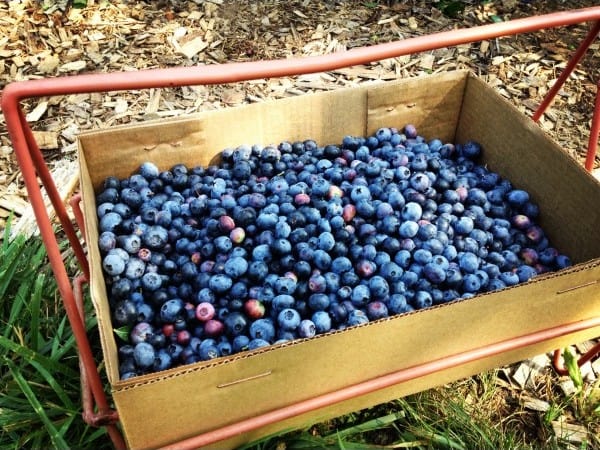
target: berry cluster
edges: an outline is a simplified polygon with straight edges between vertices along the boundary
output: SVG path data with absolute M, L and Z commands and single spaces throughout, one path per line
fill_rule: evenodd
M 542 273 L 568 267 L 571 261 L 552 246 L 536 222 L 539 210 L 526 191 L 514 188 L 509 181 L 476 162 L 482 148 L 476 143 L 446 144 L 437 139 L 426 142 L 411 124 L 402 129 L 382 128 L 369 138 L 346 136 L 341 145 L 320 146 L 313 140 L 262 147 L 249 145 L 223 151 L 220 165 L 189 168 L 181 164 L 161 172 L 153 163 L 143 163 L 137 173 L 124 180 L 108 177 L 96 199 L 100 233 L 99 242 L 114 327 L 129 327 L 129 340 L 119 347 L 121 379 L 299 338 L 303 338 L 511 286 Z

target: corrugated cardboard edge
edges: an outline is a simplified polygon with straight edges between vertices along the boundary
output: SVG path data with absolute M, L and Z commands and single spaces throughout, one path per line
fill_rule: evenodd
M 184 384 L 185 384 L 184 378 L 193 377 L 197 373 L 202 373 L 202 384 L 215 386 L 220 383 L 227 383 L 237 376 L 244 377 L 250 374 L 262 373 L 261 371 L 275 360 L 281 360 L 280 356 L 287 356 L 301 350 L 308 354 L 314 354 L 314 348 L 325 343 L 329 344 L 338 341 L 338 337 L 343 333 L 351 333 L 353 334 L 345 334 L 347 340 L 347 336 L 352 336 L 351 340 L 357 339 L 361 336 L 365 336 L 365 333 L 370 333 L 374 326 L 380 326 L 374 330 L 382 330 L 387 329 L 390 323 L 402 323 L 393 320 L 404 320 L 407 324 L 420 316 L 432 318 L 438 315 L 437 309 L 433 309 L 426 311 L 422 311 L 404 318 L 400 317 L 390 319 L 380 324 L 370 324 L 365 327 L 359 327 L 353 331 L 349 330 L 345 332 L 337 333 L 324 337 L 326 340 L 319 338 L 312 340 L 295 342 L 289 345 L 288 348 L 271 348 L 254 353 L 234 357 L 231 361 L 225 360 L 215 363 L 207 363 L 195 365 L 178 369 L 173 369 L 157 375 L 150 375 L 123 382 L 119 381 L 112 383 L 113 394 L 118 407 L 121 402 L 127 402 L 127 411 L 123 411 L 123 419 L 130 419 L 123 422 L 125 428 L 128 435 L 132 437 L 131 442 L 137 445 L 145 445 L 144 442 L 149 446 L 158 445 L 156 436 L 140 436 L 140 430 L 136 430 L 135 420 L 131 419 L 131 413 L 135 411 L 144 411 L 151 407 L 144 404 L 146 395 L 144 393 L 147 387 L 151 389 L 148 393 L 153 396 L 157 395 L 159 398 L 175 394 L 171 392 L 164 392 L 166 389 L 160 389 L 160 385 L 164 383 L 168 384 L 174 377 Z M 586 317 L 597 312 L 597 295 L 596 293 L 594 299 L 590 298 L 589 301 L 582 298 L 584 294 L 581 292 L 572 291 L 576 294 L 571 293 L 565 296 L 565 301 L 569 301 L 569 298 L 573 299 L 571 306 L 575 308 L 572 315 L 568 317 L 560 317 L 561 311 L 552 311 L 551 314 L 559 314 L 559 317 L 554 316 L 550 318 L 544 316 L 545 311 L 541 304 L 537 306 L 543 309 L 538 312 L 541 321 L 538 325 L 530 323 L 524 324 L 533 329 L 538 329 L 546 323 L 548 324 L 561 323 L 561 320 L 568 321 Z M 556 288 L 554 291 L 572 288 L 574 284 L 589 282 L 593 277 L 596 281 L 598 277 L 597 261 L 588 263 L 558 275 L 544 278 L 552 281 L 544 284 L 538 280 L 531 284 L 538 283 L 542 288 L 545 293 L 547 289 Z M 395 120 L 403 120 L 403 122 L 394 125 L 400 126 L 409 121 L 404 119 L 412 114 L 409 107 L 403 109 L 399 108 L 388 110 L 389 106 L 380 108 L 378 104 L 377 95 L 385 99 L 385 93 L 384 86 L 378 87 L 371 87 L 372 91 L 368 91 L 366 100 L 358 90 L 352 90 L 357 106 L 352 109 L 361 109 L 360 105 L 369 105 L 368 113 L 372 118 L 387 114 L 396 114 Z M 461 317 L 463 321 L 465 317 L 461 312 L 465 306 L 457 306 L 455 307 L 449 307 L 443 315 L 449 323 L 460 323 Z M 260 406 L 254 401 L 252 389 L 247 393 L 236 391 L 240 396 L 240 402 L 248 401 L 252 401 L 253 408 L 248 414 L 258 411 L 265 411 L 265 405 Z M 229 110 L 216 113 L 220 118 L 215 120 L 213 115 L 206 118 L 205 125 L 214 119 L 213 126 L 221 123 L 228 118 L 235 117 L 235 114 L 244 114 L 238 110 L 231 116 L 227 114 Z M 498 299 L 510 297 L 511 292 L 519 292 L 527 298 L 529 294 L 531 287 L 521 286 L 512 290 L 508 290 L 494 298 Z M 408 80 L 397 85 L 390 84 L 387 89 L 401 91 L 408 91 L 409 95 L 412 89 L 407 89 L 408 85 L 403 83 L 419 83 L 415 80 Z M 219 369 L 227 366 L 231 366 L 235 367 L 235 372 L 229 372 L 230 380 L 224 380 Z M 453 74 L 456 83 L 463 83 L 467 79 L 467 87 L 471 82 L 471 76 L 468 77 L 464 74 Z M 482 300 L 484 296 L 479 296 L 475 298 L 459 304 L 465 305 L 477 305 Z M 452 349 L 448 347 L 442 346 L 433 342 L 436 351 L 448 354 Z M 310 98 L 303 100 L 304 104 L 310 105 L 313 102 L 319 102 L 318 97 L 305 96 Z M 325 383 L 318 387 L 323 389 L 318 392 L 327 392 L 335 388 Z M 173 428 L 174 437 L 164 436 L 160 437 L 164 443 L 169 442 L 168 439 L 174 439 L 177 434 L 177 430 Z M 291 99 L 285 105 L 290 108 L 295 105 L 299 104 L 297 99 Z M 464 104 L 459 101 L 455 103 L 455 107 L 462 112 L 465 108 Z M 422 96 L 424 102 L 431 101 L 435 102 L 434 96 Z M 152 429 L 156 426 L 152 420 L 146 422 L 146 428 Z M 300 134 L 301 138 L 306 138 L 305 130 L 295 130 L 295 133 Z M 252 111 L 260 111 L 252 104 L 250 108 L 245 110 L 247 114 Z M 343 373 L 352 372 L 352 376 L 356 375 L 356 370 L 349 368 Z M 95 211 L 95 205 L 92 209 L 88 203 L 88 209 L 93 217 Z M 505 336 L 510 336 L 511 330 L 506 328 L 503 332 Z M 439 80 L 449 80 L 453 76 L 445 75 L 446 78 L 436 78 Z M 594 241 L 590 247 L 597 249 L 599 245 Z M 514 322 L 501 325 L 507 327 L 515 326 Z M 329 369 L 336 370 L 340 369 L 339 365 L 334 363 L 336 365 Z M 394 362 L 394 358 L 390 358 L 389 355 L 383 359 Z M 403 367 L 402 364 L 394 366 L 390 361 L 390 367 Z M 368 126 L 358 124 L 357 128 L 367 128 Z M 337 98 L 342 106 L 344 103 L 340 96 Z M 222 137 L 217 137 L 217 142 L 224 142 Z M 315 391 L 311 392 L 307 392 L 307 396 L 315 395 Z M 86 146 L 93 143 L 95 139 L 86 142 Z M 132 151 L 131 155 L 135 156 L 135 147 L 132 147 Z M 332 114 L 326 114 L 323 116 L 328 117 L 332 120 Z M 269 114 L 275 114 L 275 107 Z M 110 317 L 110 314 L 104 313 L 104 317 Z M 112 336 L 109 324 L 108 334 Z M 223 146 L 213 148 L 213 150 L 223 148 Z M 371 123 L 370 127 L 376 127 L 376 124 Z M 168 151 L 168 146 L 165 146 L 164 152 Z M 247 142 L 247 139 L 235 142 Z M 547 291 L 548 295 L 552 295 L 552 291 Z M 188 417 L 183 417 L 182 420 L 187 421 Z M 211 131 L 206 127 L 206 134 Z M 481 333 L 486 333 L 485 326 Z M 354 383 L 361 378 L 354 378 Z M 416 385 L 420 386 L 419 381 L 415 381 Z M 275 139 L 276 133 L 270 135 Z M 157 390 L 151 387 L 156 384 Z M 210 403 L 202 406 L 210 407 Z M 361 131 L 354 134 L 364 134 Z M 484 301 L 491 301 L 488 297 Z M 116 357 L 116 350 L 112 355 Z M 128 394 L 135 394 L 133 398 Z M 445 120 L 442 115 L 440 120 Z M 455 124 L 452 129 L 455 129 L 457 125 Z M 203 140 L 204 144 L 209 140 Z M 112 370 L 116 370 L 113 364 Z M 462 373 L 458 369 L 457 374 Z M 88 188 L 92 185 L 90 181 Z M 548 139 L 544 138 L 547 144 Z M 175 162 L 182 162 L 179 159 Z M 418 363 L 418 360 L 411 361 Z M 317 108 L 310 111 L 319 110 Z M 335 141 L 339 141 L 339 136 Z M 271 408 L 277 406 L 273 404 Z M 217 418 L 221 422 L 224 420 Z M 493 92 L 489 89 L 488 93 Z M 487 341 L 478 339 L 482 342 Z M 379 375 L 383 374 L 380 370 Z M 275 378 L 279 375 L 274 374 Z M 88 173 L 88 182 L 90 180 Z M 592 309 L 586 309 L 587 306 Z M 592 310 L 594 306 L 596 311 Z M 475 326 L 473 330 L 478 329 Z M 239 363 L 234 365 L 235 361 Z M 376 376 L 376 373 L 370 376 Z M 434 107 L 433 111 L 437 112 Z M 345 134 L 353 134 L 351 133 L 342 133 Z M 166 126 L 164 123 L 160 125 Z M 284 139 L 276 139 L 275 141 Z M 563 286 L 558 288 L 555 286 Z M 454 310 L 454 314 L 450 313 Z M 194 381 L 198 381 L 194 377 Z M 265 378 L 264 382 L 268 382 Z M 418 90 L 413 92 L 418 93 Z M 124 131 L 125 135 L 128 132 Z M 402 352 L 399 352 L 400 357 Z M 451 370 L 450 373 L 455 373 Z M 352 380 L 347 381 L 352 383 Z M 294 402 L 294 399 L 289 400 Z M 246 364 L 248 362 L 253 364 Z M 238 410 L 240 408 L 233 408 Z M 457 112 L 454 113 L 458 116 Z M 230 144 L 224 146 L 230 146 Z

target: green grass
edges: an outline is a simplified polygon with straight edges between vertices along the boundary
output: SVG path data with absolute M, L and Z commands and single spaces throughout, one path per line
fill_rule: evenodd
M 306 429 L 269 437 L 243 447 L 249 450 L 319 449 L 372 449 L 376 448 L 417 449 L 553 449 L 566 448 L 553 435 L 551 422 L 561 416 L 587 426 L 594 441 L 580 448 L 600 448 L 600 442 L 592 436 L 600 434 L 600 385 L 586 386 L 572 360 L 566 355 L 566 361 L 578 391 L 572 397 L 565 397 L 557 387 L 556 377 L 549 373 L 534 395 L 549 402 L 552 407 L 546 413 L 526 411 L 519 404 L 519 392 L 500 382 L 495 370 L 480 375 L 311 426 Z M 106 431 L 86 426 L 81 417 L 79 368 L 74 338 L 64 312 L 42 243 L 38 238 L 26 239 L 20 236 L 9 242 L 10 229 L 6 229 L 0 247 L 0 449 L 43 448 L 77 448 L 86 449 L 111 448 Z M 94 315 L 89 313 L 86 325 L 96 347 Z M 70 272 L 75 273 L 75 264 L 65 244 L 65 260 Z
M 74 339 L 56 292 L 56 285 L 48 264 L 44 247 L 39 239 L 26 239 L 20 235 L 10 242 L 7 238 L 10 234 L 10 225 L 5 231 L 0 251 L 0 448 L 96 448 L 108 444 L 105 430 L 88 427 L 81 418 L 80 385 L 77 354 Z M 88 319 L 87 326 L 90 330 L 95 324 L 94 319 Z

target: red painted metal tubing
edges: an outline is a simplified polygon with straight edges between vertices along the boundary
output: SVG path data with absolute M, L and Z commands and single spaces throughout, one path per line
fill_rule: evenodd
M 19 117 L 34 166 L 46 190 L 47 194 L 60 221 L 64 231 L 74 252 L 77 259 L 80 264 L 86 259 L 85 253 L 74 228 L 69 218 L 65 207 L 42 154 L 36 142 L 30 127 L 28 125 L 23 111 L 19 108 Z M 80 267 L 88 274 L 89 270 L 84 268 L 88 264 L 86 263 Z
M 532 117 L 535 122 L 539 121 L 540 117 L 546 110 L 583 56 L 591 44 L 596 38 L 600 32 L 600 20 L 595 22 L 585 38 L 575 52 L 569 61 L 559 77 L 548 92 L 535 112 Z
M 8 107 L 12 109 L 19 100 L 26 98 L 88 92 L 101 92 L 109 90 L 126 90 L 204 84 L 215 84 L 237 82 L 260 78 L 270 78 L 326 71 L 371 62 L 388 58 L 499 37 L 550 28 L 600 20 L 600 6 L 575 10 L 567 11 L 468 28 L 448 31 L 367 47 L 363 47 L 325 55 L 308 57 L 179 68 L 153 69 L 130 72 L 121 72 L 105 74 L 91 74 L 54 78 L 50 78 L 11 83 L 3 91 L 2 108 Z
M 593 170 L 594 163 L 600 135 L 600 81 L 598 81 L 597 88 L 595 104 L 591 127 L 590 132 L 588 148 L 586 160 L 585 164 L 585 168 L 589 171 Z
M 20 121 L 20 109 L 18 103 L 13 104 L 9 102 L 4 106 L 5 97 L 3 97 L 3 104 L 7 125 L 21 171 L 34 212 L 40 233 L 45 245 L 49 261 L 56 279 L 57 287 L 64 304 L 65 310 L 78 345 L 79 356 L 90 377 L 90 386 L 100 412 L 109 410 L 108 404 L 102 383 L 95 369 L 96 365 L 85 329 L 84 323 L 80 318 L 74 295 L 53 228 L 48 215 L 37 180 L 33 162 L 28 147 L 24 129 Z
M 82 198 L 81 193 L 75 193 L 71 198 L 69 202 L 72 211 L 75 218 L 75 221 L 81 232 L 84 241 L 86 241 L 85 227 L 85 223 L 82 211 L 80 205 Z M 86 280 L 90 280 L 89 264 L 82 247 L 82 254 L 75 253 L 79 263 L 84 276 Z
M 535 344 L 576 332 L 600 326 L 600 317 L 551 328 L 468 351 L 405 369 L 326 394 L 322 395 L 248 419 L 241 421 L 237 423 L 162 447 L 165 450 L 183 450 L 204 447 L 249 431 L 344 401 L 396 385 L 417 378 L 425 376 L 471 362 Z
M 117 450 L 124 450 L 127 448 L 121 432 L 116 425 L 119 419 L 117 412 L 111 409 L 97 412 L 94 411 L 93 395 L 88 382 L 88 372 L 80 358 L 81 390 L 83 411 L 82 416 L 85 422 L 92 426 L 97 427 L 103 426 L 107 428 L 108 434 Z M 75 301 L 81 320 L 85 322 L 85 314 L 83 298 L 83 286 L 88 280 L 84 275 L 76 276 L 73 282 L 73 289 Z

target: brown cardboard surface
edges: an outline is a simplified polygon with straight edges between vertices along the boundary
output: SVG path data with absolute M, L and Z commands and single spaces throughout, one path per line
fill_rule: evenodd
M 482 359 L 441 372 L 434 373 L 405 383 L 401 383 L 388 388 L 377 391 L 370 394 L 338 403 L 314 412 L 303 414 L 251 432 L 211 445 L 211 449 L 231 449 L 248 442 L 252 442 L 270 435 L 277 434 L 289 430 L 305 428 L 312 424 L 331 419 L 346 414 L 419 392 L 498 367 L 536 355 L 551 351 L 557 348 L 563 348 L 573 342 L 582 342 L 590 338 L 597 337 L 600 333 L 600 328 L 594 328 L 586 331 L 572 334 L 538 344 L 529 346 L 495 356 Z
M 423 135 L 451 140 L 480 140 L 490 167 L 513 180 L 514 184 L 530 191 L 544 213 L 544 225 L 553 239 L 581 265 L 517 287 L 319 337 L 206 363 L 199 363 L 126 381 L 118 381 L 116 350 L 97 246 L 90 245 L 92 298 L 98 314 L 104 355 L 115 402 L 130 446 L 137 448 L 153 447 L 219 427 L 395 371 L 507 339 L 600 315 L 600 291 L 596 283 L 600 276 L 600 237 L 593 236 L 600 212 L 600 187 L 537 128 L 483 83 L 463 71 L 420 79 L 318 94 L 200 114 L 187 118 L 89 133 L 80 137 L 81 179 L 88 239 L 93 244 L 98 238 L 93 191 L 107 175 L 127 176 L 146 160 L 151 160 L 163 168 L 182 162 L 190 165 L 205 164 L 214 159 L 222 148 L 248 143 L 277 143 L 283 140 L 315 139 L 322 144 L 340 142 L 344 134 L 364 134 L 381 126 L 401 127 L 408 122 L 414 123 Z M 342 412 L 425 388 L 534 354 L 541 345 L 465 365 L 417 380 L 329 409 L 329 413 Z M 554 181 L 558 175 L 569 181 L 569 189 Z M 313 420 L 325 411 L 302 416 L 301 420 Z M 265 428 L 261 434 L 282 428 L 286 423 Z
M 448 72 L 436 76 L 435 86 L 428 87 L 418 78 L 405 80 L 391 88 L 388 84 L 371 87 L 368 91 L 368 123 L 367 134 L 372 134 L 382 126 L 396 126 L 400 128 L 409 123 L 416 123 L 420 124 L 418 131 L 420 135 L 432 138 L 436 137 L 445 142 L 453 142 L 460 115 L 461 107 L 468 78 L 466 76 L 458 77 L 456 72 Z
M 484 149 L 494 149 L 494 152 L 484 152 L 484 158 L 489 168 L 502 174 L 516 186 L 522 186 L 529 191 L 533 199 L 544 206 L 541 210 L 541 223 L 554 245 L 571 255 L 575 262 L 585 261 L 599 256 L 597 250 L 600 243 L 600 234 L 595 231 L 600 220 L 600 211 L 590 204 L 598 195 L 598 182 L 555 143 L 548 139 L 543 130 L 530 119 L 519 113 L 517 109 L 503 98 L 493 94 L 484 82 L 474 77 L 469 77 L 456 139 L 460 143 L 470 140 L 480 141 Z

